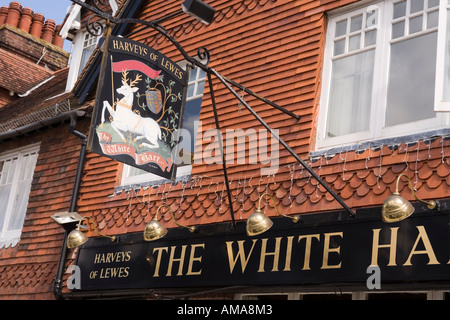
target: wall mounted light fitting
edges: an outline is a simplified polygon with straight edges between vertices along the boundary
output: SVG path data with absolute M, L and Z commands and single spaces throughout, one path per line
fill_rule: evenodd
M 186 226 L 178 223 L 175 217 L 173 212 L 169 206 L 164 204 L 159 206 L 153 220 L 152 220 L 145 226 L 144 233 L 144 239 L 147 241 L 154 241 L 159 239 L 163 237 L 167 234 L 167 229 L 163 224 L 158 221 L 158 214 L 161 208 L 167 208 L 170 213 L 172 219 L 177 226 L 188 229 L 192 233 L 196 232 L 196 227 L 192 226 Z
M 95 224 L 95 220 L 93 218 L 89 217 L 84 217 L 79 221 L 77 229 L 74 230 L 69 233 L 67 240 L 67 246 L 70 250 L 71 249 L 78 247 L 87 242 L 89 238 L 88 238 L 86 234 L 81 231 L 81 228 L 83 224 L 84 220 L 86 220 L 89 222 L 94 226 L 94 230 L 99 236 L 109 238 L 113 241 L 116 242 L 119 238 L 115 236 L 110 236 L 104 235 L 99 232 L 98 231 Z M 88 225 L 88 230 L 89 228 L 89 224 Z
M 405 177 L 408 181 L 408 185 L 415 199 L 426 204 L 429 209 L 435 209 L 437 206 L 437 202 L 433 200 L 429 201 L 425 201 L 417 197 L 415 193 L 413 188 L 411 179 L 405 174 L 398 175 L 396 182 L 396 188 L 394 193 L 386 199 L 383 205 L 382 210 L 382 219 L 384 222 L 391 223 L 400 221 L 405 219 L 412 215 L 415 209 L 409 201 L 404 198 L 400 196 L 399 189 L 399 182 L 401 177 Z
M 290 216 L 284 215 L 279 212 L 274 200 L 273 197 L 266 193 L 261 195 L 258 202 L 258 206 L 255 212 L 251 214 L 247 220 L 246 229 L 248 235 L 253 236 L 258 235 L 266 231 L 272 227 L 273 223 L 271 219 L 261 212 L 261 202 L 264 197 L 269 197 L 272 201 L 274 205 L 275 210 L 278 215 L 291 219 L 295 224 L 300 220 L 300 216 Z

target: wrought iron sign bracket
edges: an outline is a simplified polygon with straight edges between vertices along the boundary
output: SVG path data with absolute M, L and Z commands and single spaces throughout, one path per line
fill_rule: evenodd
M 198 67 L 207 73 L 210 89 L 214 113 L 215 121 L 218 132 L 221 132 L 216 108 L 211 76 L 214 75 L 239 101 L 285 148 L 314 178 L 318 181 L 349 214 L 351 218 L 355 218 L 355 214 L 344 202 L 288 145 L 249 105 L 231 86 L 234 86 L 256 98 L 285 113 L 299 121 L 300 116 L 262 97 L 245 87 L 229 79 L 222 75 L 214 69 L 208 66 L 210 59 L 210 55 L 207 49 L 203 47 L 198 49 L 197 55 L 204 63 L 188 55 L 187 53 L 177 40 L 169 34 L 169 32 L 159 23 L 184 12 L 182 11 L 177 12 L 167 17 L 157 20 L 148 21 L 134 18 L 128 18 L 118 19 L 100 10 L 96 2 L 104 4 L 108 1 L 102 0 L 93 0 L 95 7 L 91 6 L 80 0 L 70 0 L 73 2 L 91 11 L 96 15 L 106 20 L 108 25 L 113 24 L 140 24 L 153 29 L 162 35 L 174 45 L 190 65 Z M 220 145 L 222 161 L 229 202 L 230 211 L 233 227 L 235 226 L 235 222 L 227 174 L 222 145 Z M 88 32 L 94 32 L 97 36 L 103 33 L 103 26 L 98 20 L 87 26 Z M 137 32 L 146 28 L 140 28 Z M 90 19 L 86 22 L 90 24 Z

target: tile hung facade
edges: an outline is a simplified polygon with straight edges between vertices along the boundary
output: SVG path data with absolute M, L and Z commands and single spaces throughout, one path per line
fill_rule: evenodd
M 442 126 L 426 130 L 418 130 L 402 135 L 349 143 L 328 148 L 319 148 L 317 141 L 324 81 L 324 62 L 326 55 L 328 21 L 337 14 L 350 12 L 373 2 L 352 0 L 304 1 L 270 0 L 240 1 L 206 0 L 216 11 L 214 22 L 208 27 L 184 14 L 162 23 L 190 55 L 194 56 L 198 48 L 206 47 L 212 56 L 209 66 L 228 78 L 300 116 L 299 121 L 240 90 L 236 90 L 271 128 L 278 130 L 279 135 L 359 217 L 367 210 L 380 210 L 386 198 L 394 192 L 397 177 L 403 173 L 410 177 L 417 196 L 425 200 L 440 200 L 443 212 L 448 212 L 448 199 L 450 192 L 450 137 L 448 112 Z M 169 206 L 180 224 L 201 227 L 230 222 L 230 204 L 237 224 L 244 223 L 257 206 L 259 197 L 266 192 L 272 196 L 280 212 L 286 215 L 321 214 L 343 210 L 339 203 L 279 144 L 278 170 L 261 175 L 261 158 L 255 163 L 248 160 L 252 150 L 245 144 L 245 157 L 238 159 L 236 150 L 225 155 L 233 159 L 227 165 L 232 204 L 228 203 L 222 163 L 206 163 L 204 155 L 212 155 L 213 146 L 204 134 L 215 127 L 210 87 L 205 85 L 200 115 L 201 129 L 197 134 L 194 162 L 190 176 L 177 183 L 146 182 L 126 184 L 122 182 L 126 168 L 123 164 L 94 153 L 87 154 L 75 210 L 82 216 L 93 217 L 101 233 L 111 236 L 141 233 L 162 204 Z M 64 231 L 49 218 L 54 213 L 68 210 L 74 184 L 81 140 L 69 132 L 68 116 L 61 121 L 42 125 L 38 131 L 8 133 L 8 129 L 1 133 L 0 153 L 35 143 L 40 145 L 20 241 L 0 248 L 0 299 L 52 299 Z M 70 101 L 70 111 L 83 110 L 90 114 L 94 105 L 96 84 L 89 88 L 86 84 L 92 74 L 89 68 L 95 69 L 96 50 L 76 83 L 72 93 L 66 93 L 56 100 L 48 102 L 45 96 L 52 97 L 65 91 L 54 82 L 46 83 L 33 108 L 15 114 L 14 101 L 0 110 L 1 125 L 31 112 L 54 106 L 57 102 Z M 213 77 L 213 88 L 222 133 L 264 129 L 259 123 L 217 79 Z M 141 26 L 129 26 L 122 35 L 132 34 L 131 39 L 150 46 L 177 62 L 185 59 L 161 34 L 150 29 L 138 30 Z M 180 1 L 145 1 L 134 17 L 145 20 L 157 19 L 179 10 Z M 76 129 L 88 135 L 90 117 L 79 117 Z M 404 182 L 400 184 L 400 195 L 416 204 L 415 200 Z M 178 228 L 166 212 L 160 219 L 169 230 Z M 66 267 L 75 262 L 78 248 L 67 251 Z M 268 201 L 263 213 L 272 218 L 277 216 L 272 204 Z M 60 79 L 67 77 L 67 68 L 51 73 Z M 72 297 L 66 286 L 67 273 L 64 277 L 63 296 Z M 129 1 L 122 4 L 117 14 L 122 14 L 131 5 Z M 82 90 L 86 91 L 86 101 L 77 101 Z M 429 14 L 433 12 L 432 1 L 428 0 Z M 88 237 L 97 238 L 95 232 L 89 230 Z

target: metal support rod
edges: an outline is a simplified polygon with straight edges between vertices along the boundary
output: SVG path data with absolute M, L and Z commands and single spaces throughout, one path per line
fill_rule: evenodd
M 233 228 L 235 228 L 235 221 L 234 214 L 233 205 L 231 197 L 231 193 L 229 184 L 228 179 L 227 170 L 224 153 L 223 147 L 222 136 L 220 128 L 215 100 L 214 91 L 211 77 L 211 73 L 207 73 L 212 103 L 213 108 L 216 127 L 219 135 L 218 137 L 220 150 L 225 182 L 226 185 L 229 204 Z
M 224 76 L 222 76 L 223 79 L 229 83 L 237 87 L 245 92 L 262 101 L 277 109 L 290 116 L 296 119 L 296 120 L 300 120 L 300 116 L 284 108 L 269 100 L 265 98 L 260 96 L 244 86 Z
M 258 121 L 275 137 L 304 168 L 330 193 L 333 197 L 350 215 L 353 219 L 355 217 L 355 213 L 346 205 L 340 197 L 336 195 L 324 181 L 301 159 L 289 146 L 285 141 L 281 139 L 278 135 L 241 97 L 227 82 L 217 71 L 212 68 L 209 68 L 210 72 L 212 72 L 224 85 L 228 89 L 246 108 Z

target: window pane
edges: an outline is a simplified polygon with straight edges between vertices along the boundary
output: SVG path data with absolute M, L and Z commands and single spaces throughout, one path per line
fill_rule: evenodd
M 377 29 L 366 32 L 365 37 L 365 47 L 367 47 L 375 44 L 376 43 Z
M 207 75 L 205 71 L 201 69 L 198 69 L 199 74 L 198 75 L 198 79 L 205 79 Z
M 332 71 L 332 75 L 327 124 L 327 137 L 332 137 L 368 130 L 370 114 L 373 77 L 374 55 L 374 49 L 366 52 L 340 59 L 333 62 Z
M 396 19 L 402 17 L 404 17 L 406 14 L 406 1 L 404 1 L 394 4 L 394 9 L 393 18 Z
M 1 186 L 0 187 L 0 205 L 2 209 L 0 211 L 0 236 L 2 230 L 6 214 L 6 210 L 11 189 L 11 185 L 3 185 Z
M 84 49 L 83 48 L 82 56 L 80 62 L 79 73 L 80 75 L 86 65 L 95 49 L 95 46 L 91 46 Z
M 337 41 L 334 44 L 334 56 L 340 55 L 341 54 L 345 52 L 345 39 Z
M 338 37 L 343 35 L 346 34 L 347 22 L 347 20 L 342 20 L 344 21 L 337 22 L 336 25 L 335 37 Z
M 404 36 L 405 22 L 403 21 L 396 23 L 392 25 L 392 39 L 395 39 Z
M 414 13 L 421 11 L 424 9 L 424 0 L 411 0 L 411 4 L 410 11 L 411 14 Z
M 349 51 L 359 50 L 358 49 L 360 48 L 361 36 L 362 35 L 358 34 L 349 38 Z
M 188 86 L 187 95 L 188 99 L 190 97 L 193 97 L 195 92 L 195 83 L 192 84 Z
M 363 14 L 362 16 L 362 14 L 351 18 L 350 32 L 354 32 L 362 29 Z
M 434 108 L 434 93 L 436 58 L 437 32 L 429 34 L 396 43 L 391 46 L 391 55 L 388 90 L 386 117 L 386 126 L 390 126 L 435 117 Z
M 435 7 L 439 5 L 439 0 L 428 0 L 428 8 L 430 8 Z
M 13 200 L 13 204 L 12 208 L 11 215 L 9 222 L 8 230 L 20 230 L 22 227 L 26 212 L 28 202 L 32 179 L 37 158 L 37 153 L 31 153 L 23 156 L 19 170 L 18 181 L 16 181 L 17 185 L 17 191 Z
M 450 11 L 448 11 L 447 14 L 447 30 L 446 45 L 445 58 L 444 71 L 445 69 L 444 76 L 444 85 L 443 100 L 446 101 L 450 101 Z
M 29 196 L 31 184 L 31 180 L 21 181 L 23 182 L 18 183 L 17 187 L 20 192 L 17 192 L 14 199 L 14 202 L 8 228 L 9 231 L 15 230 L 19 230 L 22 228 L 25 216 L 28 203 Z
M 203 94 L 205 86 L 205 81 L 200 81 L 198 84 L 197 90 L 196 94 L 199 95 L 199 94 Z
M 429 13 L 427 19 L 427 29 L 428 29 L 439 26 L 438 25 L 438 23 L 439 11 L 436 11 Z
M 422 31 L 423 17 L 421 14 L 420 16 L 413 18 L 410 19 L 410 23 L 409 25 L 410 31 L 409 29 L 409 34 L 411 34 Z
M 200 114 L 201 108 L 202 99 L 200 98 L 186 102 L 186 107 L 183 122 L 183 129 L 188 131 L 183 132 L 183 138 L 179 145 L 179 151 L 183 153 L 183 158 L 186 159 L 189 157 L 191 161 L 190 163 L 184 163 L 180 165 L 189 165 L 193 163 L 197 131 L 198 127 L 198 122 Z

